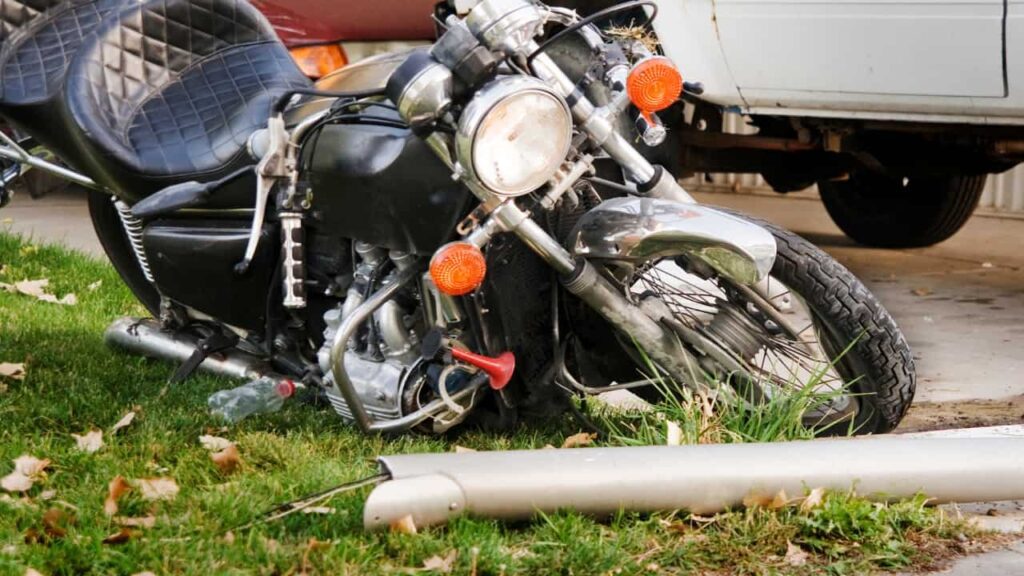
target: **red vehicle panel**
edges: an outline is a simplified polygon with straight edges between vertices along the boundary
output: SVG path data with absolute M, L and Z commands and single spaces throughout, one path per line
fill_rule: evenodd
M 341 41 L 428 40 L 435 37 L 432 16 L 436 0 L 252 0 L 253 4 L 263 12 L 274 25 L 283 41 L 290 47 Z

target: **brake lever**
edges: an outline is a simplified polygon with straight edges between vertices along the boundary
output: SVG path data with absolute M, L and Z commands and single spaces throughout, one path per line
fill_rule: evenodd
M 290 138 L 286 129 L 283 114 L 277 114 L 269 119 L 267 128 L 268 142 L 267 149 L 257 167 L 257 191 L 252 225 L 243 260 L 235 266 L 235 273 L 242 276 L 248 271 L 256 252 L 265 220 L 268 203 L 275 184 L 279 180 L 288 178 L 287 161 Z

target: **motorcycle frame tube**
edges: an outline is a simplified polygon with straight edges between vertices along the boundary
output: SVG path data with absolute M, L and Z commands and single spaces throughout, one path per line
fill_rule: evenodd
M 75 171 L 31 155 L 6 134 L 0 131 L 0 138 L 3 142 L 0 146 L 0 156 L 14 161 L 21 165 L 27 165 L 33 168 L 39 169 L 89 189 L 102 190 L 102 187 L 90 178 Z M 20 169 L 14 178 L 24 173 Z M 4 174 L 5 186 L 7 182 L 8 174 Z
M 403 432 L 448 409 L 446 403 L 441 400 L 432 401 L 418 410 L 399 419 L 375 422 L 367 412 L 345 369 L 344 362 L 349 342 L 361 325 L 372 317 L 375 312 L 394 297 L 399 291 L 423 273 L 417 266 L 410 266 L 399 273 L 397 277 L 356 308 L 343 322 L 339 328 L 331 344 L 330 361 L 335 383 L 346 403 L 358 428 L 365 433 L 392 433 Z M 451 396 L 451 401 L 458 402 L 476 393 L 486 382 L 487 378 L 481 378 Z
M 740 444 L 488 452 L 383 456 L 377 462 L 393 480 L 380 484 L 369 496 L 364 511 L 364 527 L 369 530 L 385 529 L 393 522 L 410 515 L 417 526 L 439 525 L 465 513 L 478 517 L 516 521 L 569 508 L 593 516 L 607 516 L 622 510 L 645 512 L 684 510 L 697 514 L 709 514 L 744 506 L 745 499 L 770 500 L 780 492 L 798 496 L 813 487 L 842 492 L 853 490 L 862 496 L 885 501 L 925 494 L 937 502 L 1007 501 L 1024 497 L 1024 438 L 955 439 L 871 437 L 862 439 L 809 441 L 767 444 Z

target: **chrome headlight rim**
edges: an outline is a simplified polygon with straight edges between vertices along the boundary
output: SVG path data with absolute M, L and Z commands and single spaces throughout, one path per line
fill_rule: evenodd
M 540 188 L 555 175 L 568 156 L 571 146 L 574 124 L 571 111 L 564 98 L 544 82 L 530 76 L 510 76 L 496 79 L 479 90 L 476 95 L 463 111 L 455 138 L 455 148 L 457 160 L 465 175 L 494 193 L 504 197 L 515 197 L 528 194 Z M 538 175 L 527 184 L 513 188 L 501 187 L 479 172 L 475 163 L 478 132 L 490 113 L 507 100 L 529 94 L 541 95 L 557 103 L 564 117 L 564 133 L 557 136 L 564 138 L 565 146 L 557 152 L 557 162 L 553 162 L 551 170 Z

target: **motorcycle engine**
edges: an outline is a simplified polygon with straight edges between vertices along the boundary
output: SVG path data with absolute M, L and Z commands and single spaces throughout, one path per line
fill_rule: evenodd
M 424 297 L 435 302 L 439 299 L 428 282 L 422 292 L 413 285 L 380 307 L 349 343 L 345 356 L 345 369 L 368 414 L 376 421 L 394 420 L 415 411 L 436 397 L 440 379 L 444 378 L 448 391 L 456 391 L 474 375 L 468 369 L 454 366 L 447 369 L 436 363 L 423 361 L 420 350 L 422 338 L 432 327 L 445 324 L 444 317 L 439 320 L 435 316 L 450 317 L 455 311 L 438 306 L 421 306 Z M 353 421 L 352 414 L 337 385 L 331 369 L 330 354 L 331 345 L 344 320 L 371 296 L 375 287 L 385 286 L 408 267 L 417 265 L 416 258 L 408 254 L 363 243 L 356 243 L 355 251 L 359 261 L 355 268 L 354 279 L 341 305 L 325 313 L 325 343 L 318 353 L 318 362 L 325 376 L 323 382 L 327 396 L 336 412 L 347 421 Z M 464 420 L 470 411 L 461 409 L 443 414 L 428 423 L 425 431 L 440 433 Z

